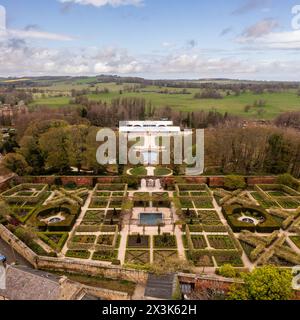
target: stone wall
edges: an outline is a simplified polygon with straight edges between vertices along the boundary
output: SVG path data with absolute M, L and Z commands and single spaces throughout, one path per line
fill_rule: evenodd
M 104 264 L 102 264 L 99 262 L 81 261 L 77 260 L 56 258 L 44 257 L 39 257 L 37 265 L 39 269 L 50 270 L 55 270 L 70 273 L 84 274 L 94 276 L 103 276 L 108 278 L 124 280 L 132 281 L 138 283 L 146 283 L 148 275 L 147 273 L 139 270 L 130 269 L 126 269 L 119 266 L 115 266 Z
M 90 286 L 79 283 L 71 280 L 64 276 L 59 280 L 60 286 L 60 295 L 59 300 L 81 300 L 86 294 L 91 295 L 98 298 L 106 300 L 128 300 L 130 297 L 128 293 L 119 291 Z
M 38 256 L 11 232 L 1 224 L 0 225 L 0 237 L 8 244 L 19 254 L 25 258 L 28 262 L 36 268 L 37 268 Z
M 119 266 L 115 266 L 104 264 L 97 262 L 81 261 L 77 260 L 46 257 L 38 256 L 20 240 L 16 237 L 6 228 L 0 224 L 0 236 L 4 241 L 12 246 L 16 252 L 17 252 L 22 256 L 37 269 L 62 271 L 62 272 L 83 274 L 93 276 L 103 276 L 108 278 L 132 281 L 138 283 L 146 283 L 148 275 L 146 272 L 133 269 L 126 269 Z
M 275 176 L 262 176 L 260 177 L 248 177 L 247 176 L 246 181 L 249 186 L 252 186 L 258 184 L 275 184 L 276 182 L 277 177 Z
M 237 279 L 225 278 L 220 276 L 214 275 L 205 275 L 185 274 L 181 273 L 178 275 L 180 283 L 193 284 L 196 291 L 203 290 L 210 288 L 218 288 L 218 290 L 222 290 L 226 293 L 229 289 L 232 284 L 237 283 L 243 283 L 241 280 Z
M 79 186 L 92 186 L 97 183 L 102 183 L 107 184 L 117 182 L 115 183 L 120 183 L 120 178 L 115 176 L 116 177 L 102 176 L 63 176 L 59 177 L 51 176 L 28 176 L 26 177 L 15 177 L 10 179 L 10 180 L 0 184 L 0 190 L 4 190 L 8 188 L 9 181 L 13 181 L 18 184 L 25 183 L 42 183 L 51 185 L 55 183 L 55 178 L 60 178 L 63 185 L 70 183 L 75 183 Z M 211 187 L 224 187 L 224 176 L 204 176 L 174 177 L 162 177 L 160 178 L 162 182 L 168 184 L 168 185 L 176 183 L 207 184 Z M 246 181 L 250 187 L 256 184 L 272 184 L 276 183 L 276 176 L 246 176 Z
M 129 300 L 130 298 L 129 294 L 127 292 L 123 292 L 119 291 L 106 289 L 97 287 L 94 287 L 82 285 L 79 284 L 78 287 L 80 287 L 83 292 L 84 290 L 84 292 L 92 295 L 101 299 L 108 300 Z

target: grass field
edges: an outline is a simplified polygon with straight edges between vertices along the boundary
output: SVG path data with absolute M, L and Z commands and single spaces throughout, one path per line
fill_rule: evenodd
M 100 89 L 108 88 L 110 93 L 88 94 L 87 97 L 92 100 L 97 101 L 109 102 L 113 99 L 117 98 L 134 97 L 144 98 L 147 102 L 151 102 L 156 108 L 170 106 L 176 110 L 188 112 L 204 110 L 205 111 L 216 110 L 222 113 L 227 112 L 231 114 L 254 119 L 264 119 L 269 120 L 273 119 L 281 113 L 289 111 L 300 111 L 300 98 L 295 91 L 290 90 L 285 92 L 277 93 L 266 93 L 258 95 L 249 92 L 244 93 L 239 96 L 232 95 L 226 96 L 222 99 L 195 99 L 194 96 L 200 89 L 188 89 L 189 94 L 167 94 L 159 93 L 162 88 L 151 86 L 141 89 L 140 92 L 124 92 L 120 95 L 120 90 L 123 90 L 125 86 L 133 86 L 133 84 L 126 84 L 120 85 L 113 83 L 107 83 L 103 84 L 99 84 L 89 89 L 94 91 L 97 86 Z M 35 101 L 29 106 L 33 107 L 39 105 L 49 106 L 54 108 L 70 104 L 70 91 L 74 89 L 78 90 L 88 88 L 91 79 L 82 79 L 75 82 L 58 82 L 49 87 L 44 87 L 47 97 L 43 97 L 39 94 L 35 96 Z M 267 104 L 262 108 L 264 113 L 258 114 L 258 108 L 252 108 L 246 113 L 244 109 L 246 105 L 253 105 L 256 100 L 264 100 Z M 168 91 L 177 92 L 182 89 L 168 88 Z M 56 97 L 60 94 L 66 95 L 62 97 Z

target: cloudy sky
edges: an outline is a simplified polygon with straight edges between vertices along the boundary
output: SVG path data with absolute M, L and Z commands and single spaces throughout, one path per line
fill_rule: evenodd
M 224 77 L 241 79 L 286 80 L 300 80 L 300 0 L 107 0 L 0 0 L 0 76 L 75 75 L 117 74 L 121 75 L 142 76 L 148 78 L 191 78 Z

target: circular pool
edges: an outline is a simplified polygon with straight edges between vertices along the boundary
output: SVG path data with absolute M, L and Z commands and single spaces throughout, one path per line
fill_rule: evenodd
M 56 223 L 63 221 L 64 220 L 59 217 L 53 217 L 49 219 L 48 222 L 49 224 Z

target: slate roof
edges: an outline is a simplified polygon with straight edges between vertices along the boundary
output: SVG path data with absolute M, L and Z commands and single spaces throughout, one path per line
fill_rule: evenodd
M 156 299 L 171 300 L 176 284 L 176 275 L 174 274 L 164 275 L 158 276 L 153 274 L 149 274 L 145 291 L 145 297 L 152 298 Z
M 27 266 L 8 266 L 6 270 L 6 290 L 0 290 L 0 296 L 4 296 L 10 300 L 58 300 L 60 296 L 60 282 L 59 284 L 60 277 L 44 272 L 26 267 Z

